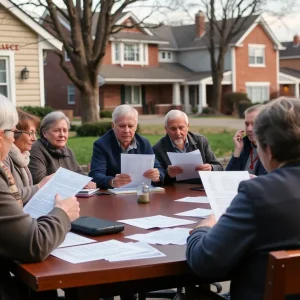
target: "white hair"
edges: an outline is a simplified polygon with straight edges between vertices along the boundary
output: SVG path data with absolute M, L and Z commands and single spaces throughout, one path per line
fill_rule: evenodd
M 169 120 L 173 120 L 177 118 L 184 117 L 185 121 L 186 121 L 186 125 L 190 124 L 188 123 L 188 119 L 187 115 L 183 111 L 177 110 L 170 110 L 165 116 L 164 120 L 165 126 L 166 127 L 167 127 Z
M 6 97 L 4 95 L 0 94 L 0 129 L 4 130 L 7 129 L 11 129 L 17 125 L 18 121 L 18 114 L 16 109 L 12 102 Z
M 114 124 L 117 120 L 119 118 L 123 116 L 130 115 L 134 116 L 136 119 L 137 124 L 138 122 L 138 111 L 134 108 L 131 106 L 127 104 L 122 104 L 124 105 L 120 105 L 115 108 L 112 114 L 112 120 Z
M 70 123 L 69 119 L 63 112 L 59 111 L 55 111 L 46 115 L 41 122 L 40 129 L 40 134 L 42 134 L 50 129 L 54 123 L 61 120 L 65 120 L 68 126 L 68 130 L 70 127 Z

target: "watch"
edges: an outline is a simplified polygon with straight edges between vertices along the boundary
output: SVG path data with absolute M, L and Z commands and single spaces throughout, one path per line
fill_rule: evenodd
M 111 182 L 111 187 L 114 187 L 114 179 L 116 178 L 113 178 Z

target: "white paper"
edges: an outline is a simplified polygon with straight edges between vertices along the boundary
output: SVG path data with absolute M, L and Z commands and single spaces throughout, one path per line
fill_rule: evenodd
M 193 224 L 197 221 L 193 221 L 182 219 L 170 217 L 159 215 L 155 215 L 155 216 L 140 218 L 122 220 L 118 220 L 118 221 L 129 225 L 134 226 L 145 229 L 158 228 L 164 228 Z
M 186 243 L 187 237 L 189 236 L 189 232 L 193 229 L 189 228 L 166 228 L 168 229 L 163 229 L 144 234 L 138 234 L 127 236 L 126 237 L 126 238 L 140 241 L 145 242 L 151 244 L 167 245 L 168 244 L 181 245 L 185 245 Z
M 147 171 L 154 168 L 155 156 L 154 154 L 123 154 L 122 152 L 121 157 L 121 173 L 130 175 L 132 181 L 128 184 L 123 186 L 123 188 L 126 187 L 136 187 L 142 183 L 143 182 L 149 186 L 151 185 L 151 180 L 143 176 L 143 174 Z
M 32 218 L 37 218 L 41 216 L 46 215 L 53 209 L 55 200 L 55 195 L 58 194 L 64 199 L 77 194 L 86 184 L 92 180 L 92 178 L 87 176 L 76 173 L 63 168 L 59 168 L 49 181 L 31 198 L 24 208 L 24 212 L 30 214 Z
M 226 172 L 222 171 L 215 171 L 211 172 L 199 171 L 200 176 L 212 209 L 217 221 L 226 210 L 235 196 L 236 196 L 238 191 L 238 187 L 241 181 L 250 179 L 249 173 L 246 171 L 230 171 Z
M 176 200 L 174 201 L 179 202 L 196 203 L 202 203 L 200 204 L 209 203 L 208 198 L 204 196 L 199 196 L 197 197 L 187 197 Z
M 199 175 L 197 171 L 195 171 L 196 166 L 201 165 L 203 165 L 203 160 L 200 152 L 198 148 L 197 150 L 191 152 L 183 153 L 167 152 L 167 154 L 171 162 L 172 166 L 177 166 L 183 169 L 183 173 L 180 174 L 176 176 L 176 180 L 178 181 L 190 179 L 199 178 Z
M 119 194 L 132 194 L 137 193 L 137 187 L 131 187 L 125 188 L 121 187 L 121 188 L 108 189 L 108 190 L 110 193 L 118 195 Z M 150 192 L 164 192 L 165 190 L 164 188 L 160 187 L 158 187 L 150 186 Z
M 92 243 L 96 242 L 96 240 L 90 239 L 76 234 L 71 232 L 70 232 L 66 235 L 65 239 L 62 244 L 57 247 L 57 248 L 61 248 L 66 247 L 80 245 L 85 244 Z
M 191 217 L 204 218 L 208 216 L 208 215 L 212 214 L 212 210 L 210 209 L 197 208 L 195 209 L 179 213 L 177 213 L 174 215 L 183 216 Z

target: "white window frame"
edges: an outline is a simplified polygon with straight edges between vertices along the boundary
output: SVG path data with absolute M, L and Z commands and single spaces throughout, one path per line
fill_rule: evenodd
M 248 47 L 248 63 L 249 67 L 266 67 L 266 62 L 265 45 L 259 44 L 249 44 Z M 256 61 L 257 57 L 261 57 L 259 56 L 254 55 L 255 59 L 255 63 L 250 63 L 250 51 L 253 49 L 255 53 L 255 50 L 259 50 L 263 49 L 263 63 L 257 63 Z
M 130 105 L 134 107 L 142 107 L 142 90 L 141 85 L 125 85 L 125 88 L 128 87 L 126 88 L 130 87 L 131 89 L 131 103 L 127 103 Z M 136 104 L 132 103 L 134 98 L 134 87 L 138 87 L 139 89 L 139 104 Z M 125 102 L 126 104 L 126 100 L 125 98 Z
M 172 51 L 167 51 L 163 50 L 165 51 L 160 51 L 159 55 L 160 59 L 159 58 L 160 62 L 173 62 L 173 57 L 174 55 Z
M 67 87 L 67 94 L 68 92 L 67 99 L 68 105 L 75 105 L 76 103 L 75 95 L 76 97 L 75 86 L 73 84 L 69 84 Z M 70 101 L 70 96 L 73 96 L 74 101 Z M 70 90 L 71 86 L 73 88 L 73 92 L 72 94 Z
M 263 88 L 267 88 L 267 99 L 262 99 L 261 103 L 264 103 L 262 102 L 270 100 L 270 82 L 247 82 L 245 83 L 246 87 L 247 94 L 252 103 L 256 102 L 260 102 L 261 101 L 256 101 L 252 100 L 248 92 L 248 88 L 253 88 L 258 87 Z

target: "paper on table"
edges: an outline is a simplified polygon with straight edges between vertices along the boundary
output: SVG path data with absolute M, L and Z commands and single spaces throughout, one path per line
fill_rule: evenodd
M 228 172 L 218 171 L 211 172 L 199 171 L 200 176 L 213 212 L 217 220 L 219 219 L 222 214 L 226 211 L 234 197 L 236 196 L 238 191 L 238 187 L 241 181 L 250 179 L 249 173 L 246 171 L 232 171 Z
M 193 221 L 182 219 L 170 217 L 159 215 L 155 215 L 155 216 L 140 218 L 121 220 L 117 220 L 120 222 L 141 228 L 145 229 L 158 228 L 165 228 L 184 225 L 187 225 L 192 224 L 197 222 Z
M 108 189 L 109 192 L 113 194 L 132 194 L 137 193 L 137 187 L 133 187 L 123 188 L 124 187 L 120 188 Z M 160 187 L 150 186 L 150 192 L 164 192 L 165 190 L 164 188 Z
M 121 157 L 121 173 L 130 175 L 132 181 L 128 184 L 123 186 L 123 188 L 126 187 L 135 187 L 142 183 L 143 182 L 149 186 L 151 185 L 151 180 L 143 176 L 144 173 L 154 167 L 155 155 L 153 154 L 123 154 L 122 152 Z
M 75 234 L 71 232 L 70 232 L 66 235 L 65 239 L 62 244 L 61 244 L 56 248 L 60 248 L 72 246 L 85 244 L 92 243 L 96 242 L 96 240 L 91 239 Z
M 208 198 L 204 196 L 200 196 L 196 197 L 187 197 L 176 200 L 174 201 L 178 202 L 182 202 L 195 203 L 209 203 Z
M 197 208 L 195 209 L 179 213 L 174 214 L 180 216 L 195 217 L 200 218 L 204 218 L 211 214 L 212 214 L 212 210 L 208 209 Z
M 199 175 L 197 171 L 195 171 L 195 167 L 198 165 L 202 165 L 203 164 L 203 160 L 200 152 L 198 148 L 197 150 L 191 152 L 185 153 L 181 153 L 167 152 L 167 154 L 173 166 L 177 166 L 183 169 L 183 173 L 180 174 L 175 177 L 178 181 L 196 178 L 199 178 Z
M 29 201 L 24 208 L 24 212 L 30 214 L 32 218 L 37 218 L 44 215 L 48 214 L 54 207 L 55 195 L 58 194 L 64 199 L 77 194 L 86 184 L 92 180 L 92 178 L 60 167 L 52 177 Z

